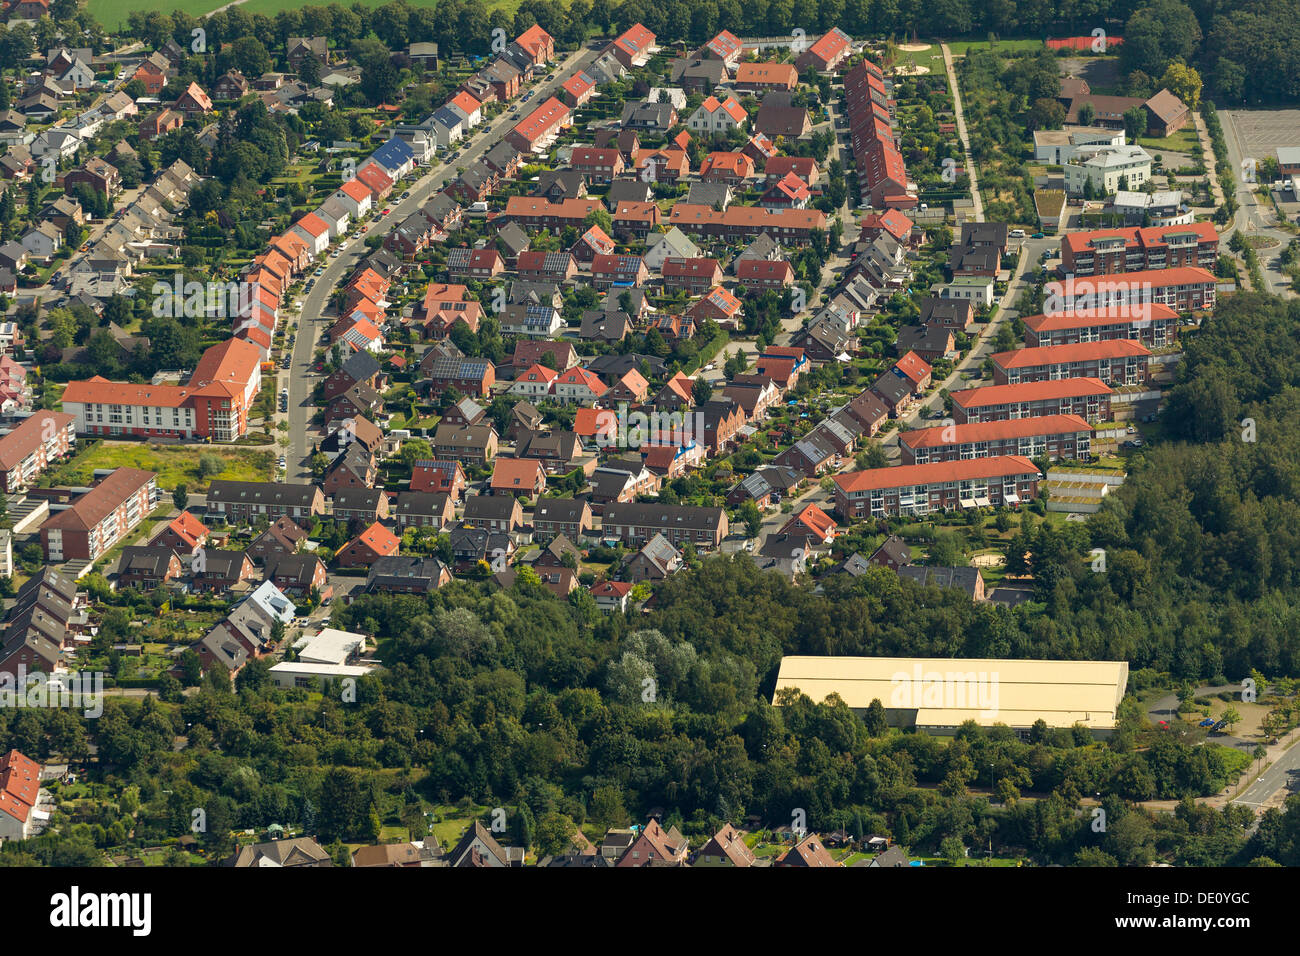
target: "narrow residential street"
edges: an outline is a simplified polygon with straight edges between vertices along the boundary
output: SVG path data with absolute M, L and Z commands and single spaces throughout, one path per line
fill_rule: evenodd
M 323 334 L 338 317 L 327 305 L 336 286 L 350 277 L 358 262 L 368 254 L 365 237 L 385 234 L 414 212 L 458 175 L 457 168 L 467 168 L 484 156 L 522 117 L 558 90 L 565 79 L 595 60 L 599 53 L 584 47 L 551 68 L 555 80 L 544 80 L 535 86 L 534 96 L 518 110 L 518 117 L 507 110 L 479 127 L 467 145 L 462 141 L 459 155 L 453 163 L 442 162 L 409 187 L 409 198 L 391 202 L 388 216 L 373 216 L 368 230 L 359 231 L 336 247 L 342 250 L 337 257 L 325 259 L 325 271 L 317 278 L 310 292 L 303 296 L 290 372 L 278 370 L 276 392 L 287 383 L 289 391 L 289 414 L 277 413 L 276 420 L 289 422 L 286 481 L 310 481 L 310 455 L 313 446 L 325 437 L 310 422 L 317 409 L 311 403 L 311 394 L 320 375 L 312 370 L 315 352 Z

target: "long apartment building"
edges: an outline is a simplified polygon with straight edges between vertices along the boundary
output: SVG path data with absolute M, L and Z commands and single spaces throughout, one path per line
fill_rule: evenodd
M 953 419 L 958 424 L 998 421 L 1061 415 L 1072 415 L 1091 421 L 1109 421 L 1111 417 L 1111 401 L 1114 391 L 1097 378 L 1067 378 L 1062 379 L 959 390 L 951 393 Z
M 849 129 L 850 145 L 858 173 L 861 198 L 877 208 L 910 208 L 917 204 L 917 188 L 909 180 L 894 128 L 894 105 L 885 87 L 883 73 L 876 64 L 864 60 L 846 73 L 844 78 L 845 110 Z
M 69 414 L 42 410 L 25 419 L 9 433 L 0 438 L 0 489 L 9 495 L 28 488 L 47 467 L 72 453 L 75 448 L 75 417 Z
M 1217 281 L 1213 273 L 1202 267 L 1180 267 L 1084 277 L 1069 275 L 1063 280 L 1054 280 L 1047 283 L 1045 289 L 1050 312 L 1139 306 L 1153 303 L 1165 305 L 1181 312 L 1214 308 Z
M 1124 339 L 1139 341 L 1150 348 L 1159 348 L 1177 341 L 1179 314 L 1167 305 L 1151 303 L 1135 308 L 1125 307 L 1068 311 L 1045 315 L 1034 315 L 1022 319 L 1026 327 L 1025 345 L 1035 347 Z
M 1106 229 L 1065 234 L 1061 240 L 1062 269 L 1067 273 L 1080 277 L 1182 267 L 1198 267 L 1212 272 L 1217 262 L 1220 235 L 1210 222 L 1198 222 L 1184 225 Z
M 130 468 L 117 468 L 67 506 L 53 512 L 40 527 L 41 542 L 47 562 L 60 562 L 73 559 L 97 560 L 149 515 L 158 500 L 156 473 Z
M 836 506 L 841 516 L 846 519 L 903 515 L 922 515 L 939 511 L 985 506 L 1016 505 L 1037 496 L 1037 484 L 1042 478 L 1033 462 L 1021 456 L 999 456 L 960 461 L 895 466 L 847 473 L 834 477 Z
M 902 432 L 898 437 L 902 464 L 924 464 L 936 462 L 957 461 L 999 456 L 1048 457 L 1058 459 L 1086 461 L 1091 457 L 1090 446 L 1092 427 L 1081 417 L 1068 414 L 964 424 L 954 424 Z
M 69 383 L 61 399 L 63 410 L 74 417 L 77 434 L 107 437 L 165 438 L 190 440 L 208 438 L 222 443 L 237 440 L 247 432 L 249 412 L 261 388 L 261 353 L 255 345 L 241 339 L 231 339 L 207 349 L 186 385 L 117 383 L 99 376 Z
M 1111 386 L 1143 384 L 1146 380 L 1150 350 L 1139 342 L 1128 339 L 1115 339 L 1107 341 L 1027 348 L 994 354 L 991 358 L 994 368 L 994 385 L 1003 385 L 1071 378 L 1096 378 Z

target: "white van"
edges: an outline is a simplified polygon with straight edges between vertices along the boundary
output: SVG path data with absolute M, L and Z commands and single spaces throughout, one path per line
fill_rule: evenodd
M 485 201 L 480 201 L 473 203 L 469 208 L 470 213 L 486 213 L 488 210 L 488 203 Z
M 1023 229 L 1014 229 L 1009 232 L 1009 237 L 1017 239 L 1024 238 L 1026 234 Z

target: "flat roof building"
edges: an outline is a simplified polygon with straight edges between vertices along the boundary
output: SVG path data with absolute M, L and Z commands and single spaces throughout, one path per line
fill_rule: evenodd
M 1098 736 L 1107 736 L 1115 730 L 1118 709 L 1127 685 L 1128 663 L 1121 661 L 1089 661 L 787 656 L 781 660 L 773 703 L 785 689 L 797 689 L 817 702 L 837 693 L 851 710 L 862 713 L 878 698 L 891 725 L 948 735 L 969 719 L 986 728 L 1000 723 L 1024 734 L 1041 718 L 1051 728 L 1068 728 L 1080 723 Z

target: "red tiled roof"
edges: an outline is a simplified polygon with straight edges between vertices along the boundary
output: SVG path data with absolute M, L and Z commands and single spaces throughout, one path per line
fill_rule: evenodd
M 374 553 L 383 556 L 391 556 L 397 554 L 401 541 L 389 530 L 376 521 L 366 529 L 355 539 L 347 547 L 357 544 L 363 545 Z
M 569 107 L 554 97 L 550 97 L 516 125 L 513 131 L 521 136 L 531 144 L 567 120 L 570 114 Z
M 494 464 L 494 469 L 491 481 L 491 489 L 499 490 L 531 489 L 535 487 L 538 479 L 543 473 L 540 461 L 531 458 L 523 459 L 503 457 L 497 457 Z
M 895 366 L 900 371 L 914 383 L 919 384 L 927 376 L 931 375 L 933 370 L 930 365 L 923 360 L 913 351 L 909 351 L 899 359 Z
M 196 546 L 200 540 L 208 535 L 209 529 L 191 513 L 186 511 L 181 513 L 178 517 L 169 523 L 168 528 L 178 537 L 185 542 L 192 548 Z
M 815 504 L 809 504 L 796 515 L 790 519 L 782 529 L 780 533 L 788 533 L 805 529 L 811 532 L 818 538 L 823 540 L 831 535 L 837 526 L 835 521 Z
M 1024 474 L 1038 474 L 1037 468 L 1030 459 L 1020 456 L 994 456 L 985 458 L 913 465 L 903 465 L 852 472 L 834 477 L 835 484 L 846 493 L 860 491 L 932 484 L 938 482 L 984 479 Z
M 1150 350 L 1135 339 L 1115 339 L 1105 341 L 1025 348 L 1009 352 L 998 353 L 991 356 L 993 363 L 1005 369 L 1034 367 L 1071 362 L 1080 362 L 1100 359 L 1133 356 L 1151 356 Z
M 1046 285 L 1047 294 L 1056 294 L 1070 297 L 1087 293 L 1099 294 L 1108 290 L 1145 287 L 1160 288 L 1177 285 L 1214 285 L 1217 281 L 1213 274 L 1199 267 L 1176 267 L 1167 269 L 1143 270 L 1097 276 L 1077 277 L 1049 281 Z
M 1023 319 L 1025 326 L 1035 331 L 1045 331 L 1110 325 L 1149 321 L 1155 319 L 1177 319 L 1178 313 L 1168 306 L 1157 303 L 1143 303 L 1137 306 L 1124 306 L 1066 311 L 1049 315 L 1033 315 Z
M 1167 245 L 1168 237 L 1176 235 L 1195 234 L 1200 242 L 1218 242 L 1220 236 L 1211 222 L 1195 222 L 1190 224 L 1152 227 L 1136 227 L 1093 230 L 1067 234 L 1062 237 L 1062 244 L 1077 254 L 1088 250 L 1092 242 L 1110 239 L 1124 239 L 1126 247 L 1140 247 L 1146 249 Z
M 912 448 L 927 448 L 986 441 L 994 441 L 1042 435 L 1055 435 L 1088 431 L 1092 431 L 1092 427 L 1080 416 L 1067 414 L 1042 416 L 987 422 L 933 427 L 902 432 L 898 440 Z
M 983 407 L 1018 402 L 1032 402 L 1069 397 L 1113 394 L 1113 390 L 1098 378 L 1076 377 L 1064 379 L 966 389 L 950 392 L 954 403 L 965 408 Z
M 567 370 L 557 378 L 556 384 L 577 385 L 585 385 L 596 395 L 602 394 L 608 389 L 601 379 L 589 370 L 579 366 Z

